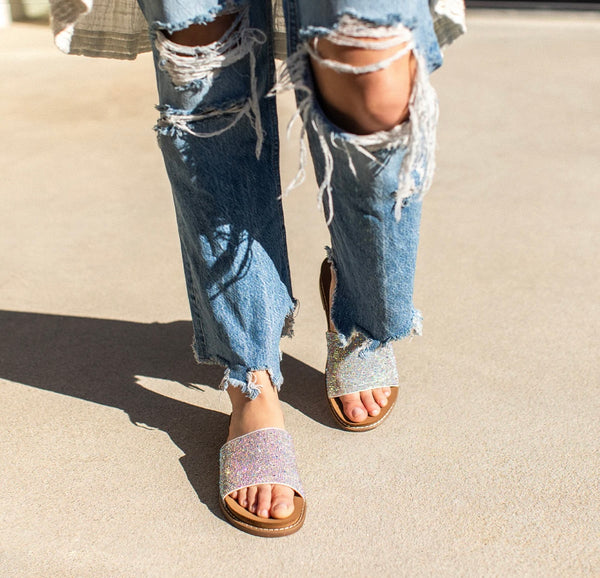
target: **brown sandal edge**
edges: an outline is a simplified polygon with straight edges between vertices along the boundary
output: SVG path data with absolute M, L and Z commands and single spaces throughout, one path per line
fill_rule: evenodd
M 257 516 L 241 506 L 232 498 L 227 496 L 219 501 L 221 510 L 227 521 L 237 528 L 251 535 L 262 537 L 280 537 L 290 535 L 298 531 L 302 526 L 305 520 L 306 514 L 306 502 L 304 498 L 297 494 L 293 497 L 294 505 L 294 510 L 292 514 L 286 518 L 281 519 L 271 518 L 264 518 Z

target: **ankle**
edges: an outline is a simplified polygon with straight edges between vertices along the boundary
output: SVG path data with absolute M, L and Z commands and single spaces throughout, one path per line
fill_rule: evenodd
M 232 412 L 228 440 L 254 430 L 266 427 L 277 427 L 284 428 L 283 414 L 279 400 L 277 390 L 272 384 L 266 371 L 254 372 L 254 377 L 261 388 L 261 392 L 256 398 L 251 400 L 238 388 L 229 386 L 227 390 L 232 404 Z

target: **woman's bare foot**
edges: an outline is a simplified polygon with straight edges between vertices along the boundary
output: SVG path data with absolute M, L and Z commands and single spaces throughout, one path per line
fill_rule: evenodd
M 232 439 L 261 428 L 272 427 L 284 428 L 283 416 L 277 392 L 270 379 L 269 374 L 265 371 L 258 371 L 253 373 L 258 384 L 262 386 L 261 393 L 253 400 L 248 399 L 238 387 L 228 387 L 227 391 L 230 397 L 233 408 L 231 418 L 228 440 Z M 264 518 L 285 518 L 292 514 L 294 509 L 293 500 L 294 492 L 290 487 L 281 485 L 260 485 L 244 488 L 229 495 L 250 512 Z

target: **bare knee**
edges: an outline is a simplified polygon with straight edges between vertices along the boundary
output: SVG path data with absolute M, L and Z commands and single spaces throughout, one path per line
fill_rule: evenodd
M 319 59 L 311 57 L 311 63 L 322 107 L 330 120 L 345 130 L 358 134 L 368 134 L 379 131 L 388 130 L 406 120 L 409 115 L 409 102 L 416 70 L 416 61 L 411 51 L 396 59 L 393 57 L 407 47 L 406 43 L 383 49 L 371 49 L 341 45 L 325 38 L 319 40 L 317 47 Z M 390 59 L 389 64 L 379 70 L 357 74 L 349 70 L 341 71 L 323 64 L 323 60 L 333 61 L 352 67 L 361 68 L 381 62 Z M 377 38 L 364 38 L 370 42 L 379 42 Z

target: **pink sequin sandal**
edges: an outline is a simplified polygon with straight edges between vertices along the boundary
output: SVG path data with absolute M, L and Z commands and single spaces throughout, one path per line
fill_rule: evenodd
M 371 430 L 381 424 L 390 414 L 397 400 L 399 381 L 394 353 L 390 343 L 373 350 L 367 357 L 362 357 L 361 353 L 368 344 L 368 340 L 364 335 L 357 333 L 346 343 L 342 343 L 338 333 L 328 330 L 326 334 L 328 352 L 326 370 L 326 389 L 329 406 L 333 417 L 344 430 L 358 432 Z M 391 393 L 386 404 L 377 416 L 369 416 L 361 422 L 353 422 L 345 416 L 340 396 L 382 387 L 391 387 Z M 320 293 L 328 324 L 330 319 L 330 291 L 332 280 L 331 265 L 326 258 L 322 263 L 320 275 Z
M 300 529 L 305 520 L 306 506 L 300 479 L 297 470 L 293 445 L 291 435 L 285 430 L 278 428 L 263 428 L 233 439 L 224 444 L 220 452 L 220 507 L 226 519 L 235 527 L 250 534 L 263 537 L 276 537 L 290 535 Z M 294 491 L 294 511 L 289 517 L 281 519 L 259 517 L 241 506 L 237 501 L 230 497 L 231 493 L 242 488 L 261 484 L 276 484 L 290 486 Z

